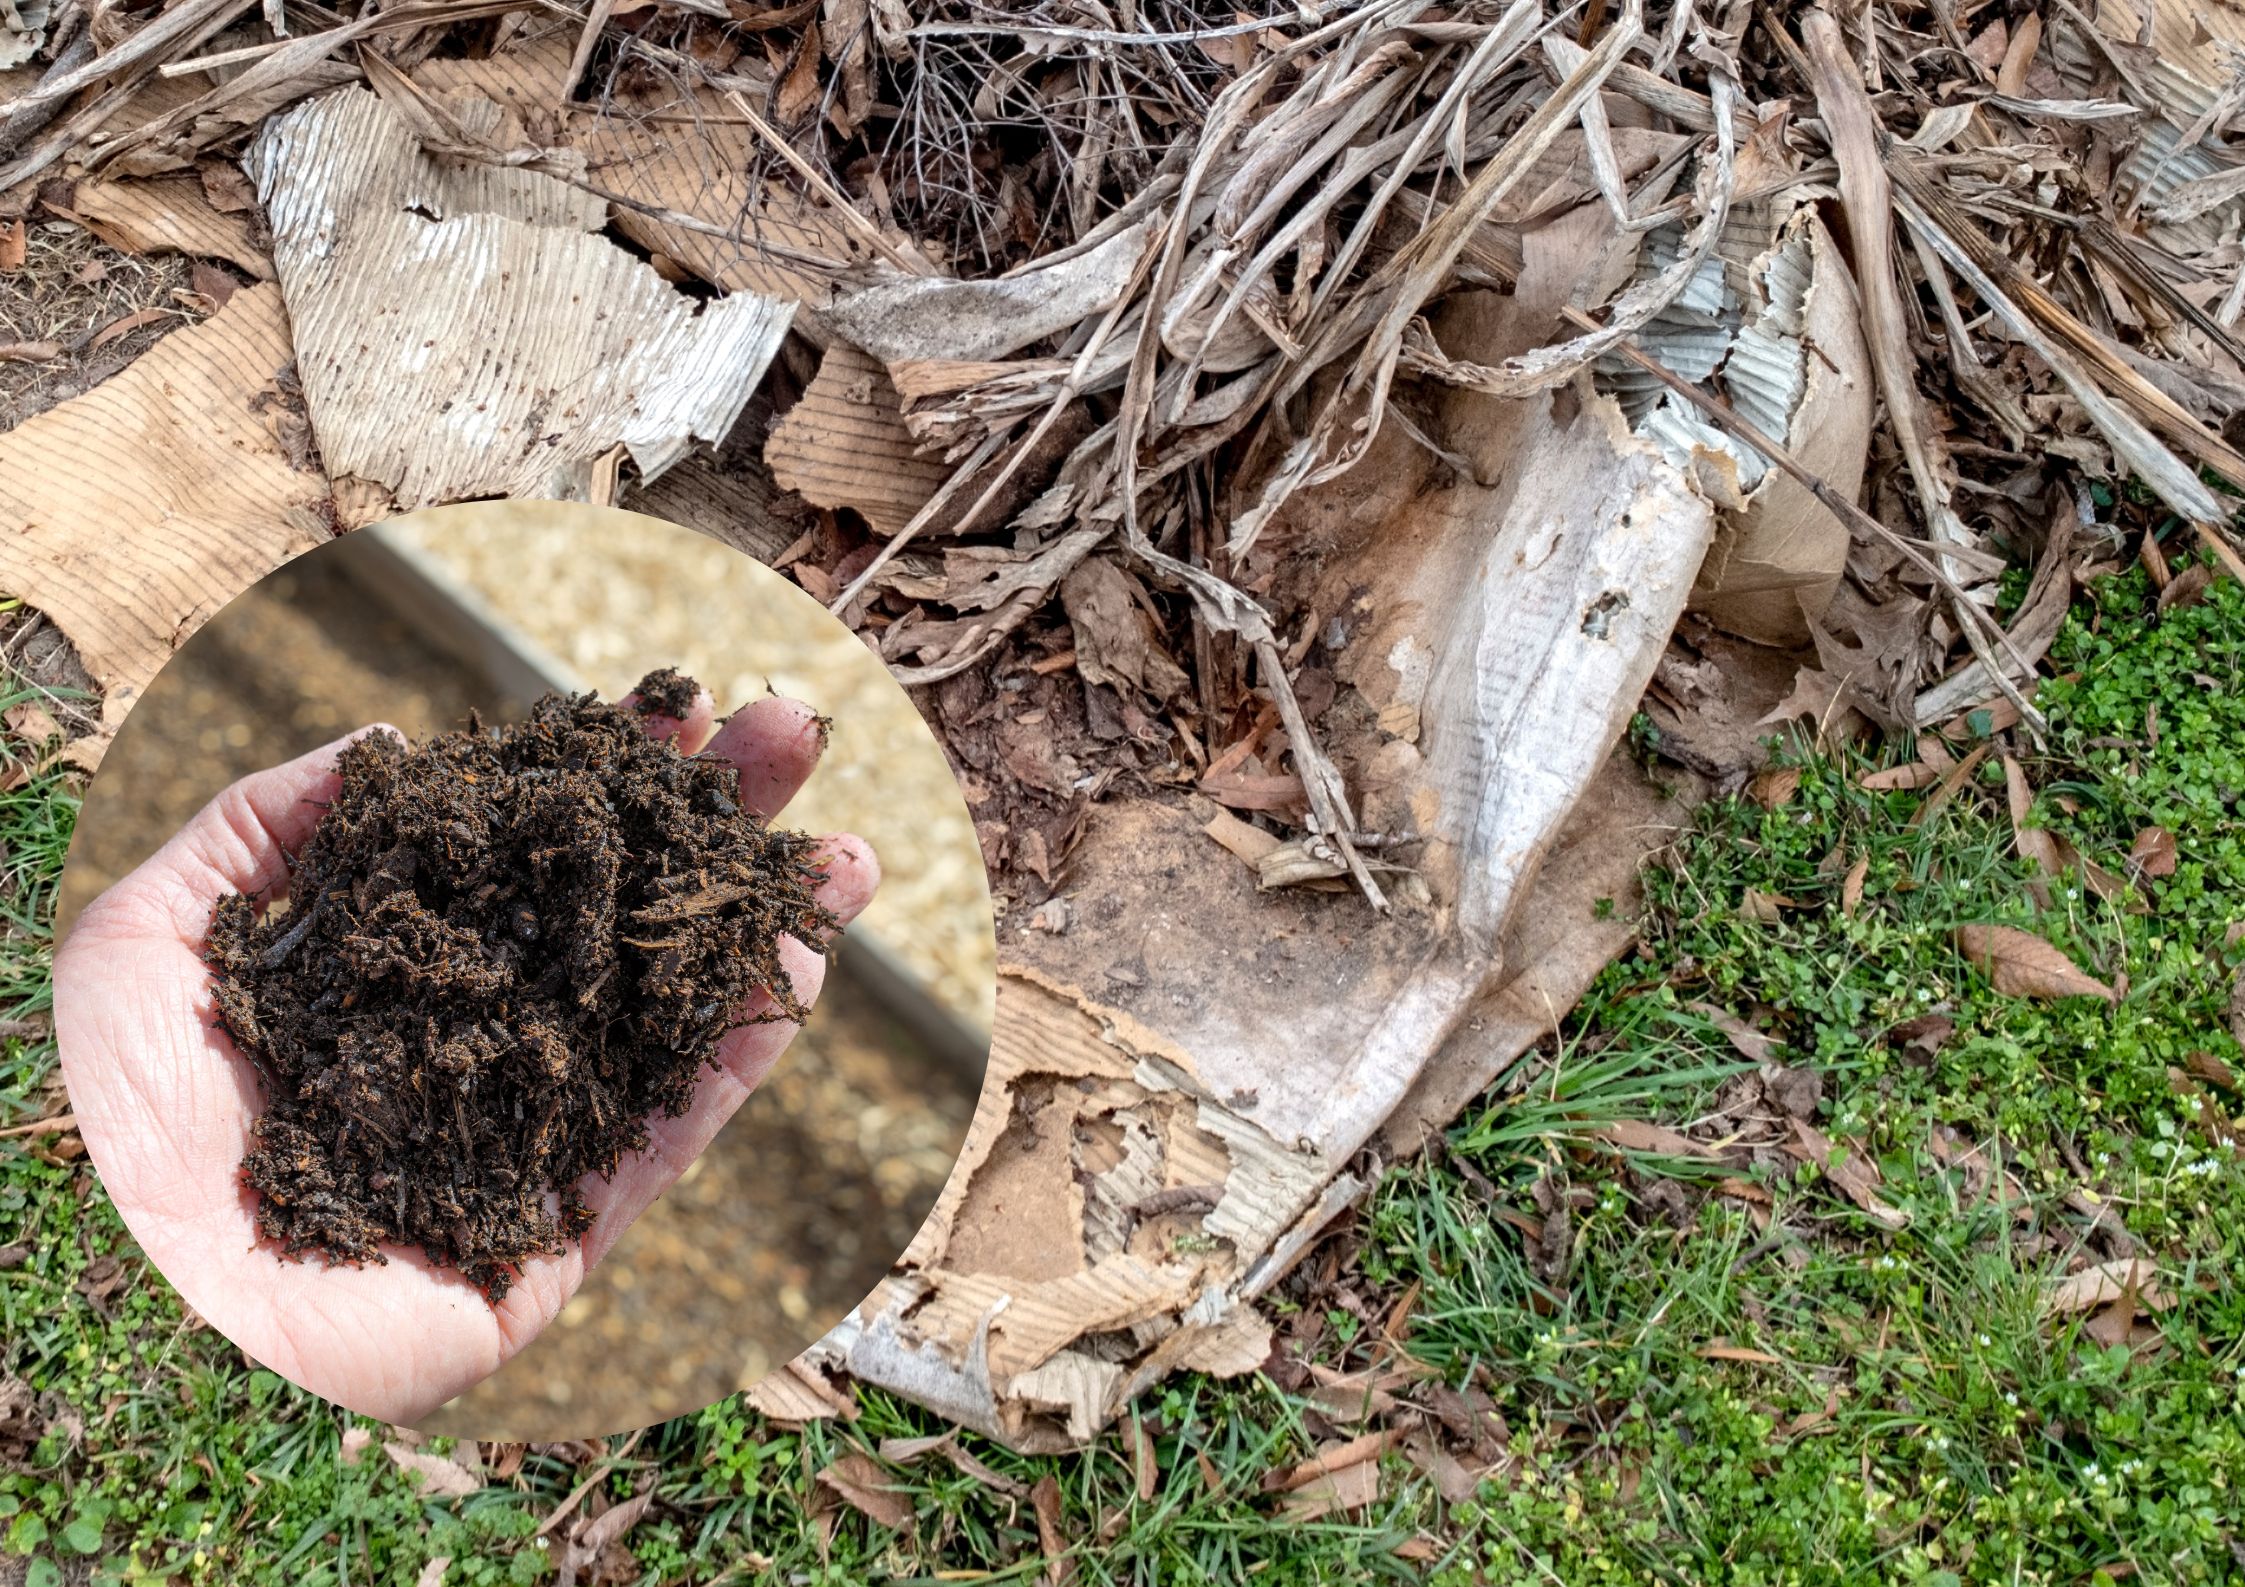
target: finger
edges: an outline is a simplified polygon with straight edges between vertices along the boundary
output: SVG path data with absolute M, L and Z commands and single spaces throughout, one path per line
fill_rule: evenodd
M 216 795 L 137 871 L 120 882 L 113 892 L 133 891 L 164 908 L 184 937 L 200 943 L 206 931 L 217 899 L 234 894 L 264 895 L 287 881 L 291 857 L 304 846 L 340 785 L 334 767 L 344 748 L 371 733 L 386 733 L 403 741 L 404 735 L 389 723 L 370 724 L 283 764 L 238 780 Z
M 694 755 L 708 743 L 715 726 L 714 699 L 706 689 L 697 689 L 692 705 L 683 718 L 658 711 L 641 712 L 642 727 L 656 740 L 673 740 L 681 754 Z M 635 690 L 621 697 L 617 704 L 636 709 L 640 697 Z
M 582 1188 L 596 1217 L 581 1246 L 587 1270 L 607 1253 L 631 1222 L 678 1179 L 775 1066 L 801 1027 L 793 1020 L 764 1018 L 778 1007 L 767 993 L 758 993 L 743 1012 L 744 1022 L 726 1034 L 716 1051 L 717 1069 L 703 1077 L 688 1111 L 680 1117 L 650 1119 L 648 1144 L 606 1181 L 588 1180 Z M 827 873 L 816 894 L 844 926 L 858 917 L 874 895 L 881 875 L 877 858 L 865 840 L 845 834 L 821 840 L 819 857 Z M 808 1011 L 821 992 L 828 962 L 822 952 L 791 938 L 781 942 L 780 958 L 796 1003 Z
M 712 737 L 704 753 L 732 762 L 739 772 L 742 806 L 767 819 L 777 816 L 813 772 L 826 745 L 827 725 L 808 703 L 769 695 L 735 712 Z

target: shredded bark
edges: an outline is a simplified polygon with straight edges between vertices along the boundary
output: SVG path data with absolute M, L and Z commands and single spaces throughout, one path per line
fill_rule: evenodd
M 216 906 L 207 945 L 219 1022 L 262 1076 L 267 1100 L 241 1171 L 258 1198 L 257 1227 L 288 1256 L 379 1263 L 383 1246 L 415 1246 L 498 1301 L 529 1257 L 561 1251 L 593 1222 L 581 1185 L 647 1143 L 649 1118 L 684 1114 L 725 1033 L 745 1021 L 803 1017 L 778 957 L 783 937 L 823 944 L 839 924 L 816 900 L 810 837 L 772 827 L 739 805 L 735 769 L 648 737 L 637 712 L 693 700 L 696 684 L 667 669 L 641 681 L 638 709 L 548 694 L 518 727 L 453 731 L 411 749 L 382 734 L 357 741 L 340 758 L 341 787 L 291 871 L 289 910 L 261 916 L 258 900 L 237 894 Z

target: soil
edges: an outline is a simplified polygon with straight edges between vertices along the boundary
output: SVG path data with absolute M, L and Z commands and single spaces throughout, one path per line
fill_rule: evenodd
M 258 1227 L 288 1254 L 378 1262 L 383 1244 L 419 1246 L 434 1264 L 456 1268 L 496 1302 L 529 1256 L 558 1251 L 592 1222 L 577 1185 L 645 1144 L 648 1117 L 683 1114 L 724 1033 L 752 1006 L 764 1017 L 802 1018 L 777 957 L 782 937 L 823 942 L 836 923 L 814 898 L 811 838 L 768 826 L 737 805 L 731 766 L 681 754 L 644 733 L 639 713 L 682 710 L 696 686 L 668 670 L 642 679 L 634 708 L 548 695 L 519 726 L 450 732 L 413 750 L 379 733 L 354 743 L 340 760 L 341 787 L 291 870 L 291 909 L 261 917 L 256 899 L 222 900 L 208 939 L 219 1021 L 260 1071 L 267 1097 L 242 1174 L 259 1196 Z
M 635 1221 L 546 1331 L 505 1367 L 422 1424 L 426 1431 L 466 1437 L 571 1438 L 685 1415 L 757 1380 L 825 1331 L 882 1278 L 932 1207 L 963 1142 L 977 1084 L 880 1012 L 879 999 L 836 960 L 811 1018 L 777 1067 L 673 1188 Z M 388 720 L 415 738 L 443 730 L 480 705 L 489 721 L 504 695 L 374 600 L 350 576 L 356 537 L 349 537 L 262 580 L 187 641 L 127 720 L 86 795 L 57 914 L 66 929 L 86 902 L 146 858 L 215 792 L 243 774 L 289 759 L 369 720 Z M 880 895 L 910 903 L 891 923 L 946 942 L 945 923 L 970 913 L 988 920 L 981 891 L 953 904 L 939 882 L 954 846 L 939 840 L 920 781 L 880 775 L 880 765 L 913 770 L 906 739 L 884 730 L 874 692 L 819 693 L 760 654 L 732 669 L 691 623 L 665 623 L 682 589 L 709 600 L 719 569 L 610 565 L 604 569 L 649 659 L 685 658 L 726 705 L 761 692 L 764 677 L 839 714 L 844 726 L 820 775 L 831 783 L 870 736 L 865 797 L 821 807 L 798 798 L 785 819 L 810 829 L 866 831 L 890 868 Z M 618 692 L 644 669 L 645 660 L 599 679 Z M 902 808 L 924 812 L 917 824 L 889 816 L 873 785 Z M 558 595 L 542 569 L 516 569 L 551 601 Z M 762 648 L 770 633 L 753 623 L 731 631 Z M 989 970 L 973 972 L 986 998 Z

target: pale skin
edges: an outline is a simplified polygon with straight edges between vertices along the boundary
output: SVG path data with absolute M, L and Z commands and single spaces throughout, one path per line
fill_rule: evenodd
M 798 1029 L 792 1022 L 744 1023 L 727 1034 L 686 1115 L 650 1121 L 650 1143 L 608 1179 L 588 1178 L 580 1187 L 596 1219 L 580 1245 L 530 1261 L 496 1307 L 453 1271 L 434 1269 L 418 1251 L 388 1249 L 386 1262 L 355 1267 L 283 1258 L 254 1228 L 255 1199 L 238 1174 L 262 1098 L 254 1070 L 215 1023 L 201 945 L 218 898 L 286 889 L 287 855 L 299 852 L 336 787 L 334 758 L 356 734 L 226 788 L 156 854 L 88 906 L 55 956 L 56 1022 L 62 1069 L 82 1140 L 134 1238 L 192 1308 L 264 1366 L 354 1411 L 408 1425 L 490 1374 L 540 1333 L 634 1219 L 676 1181 L 778 1060 Z M 776 817 L 814 769 L 824 738 L 810 707 L 775 697 L 753 703 L 719 726 L 705 692 L 683 720 L 649 715 L 648 730 L 737 767 L 743 807 Z M 863 840 L 843 834 L 820 841 L 821 901 L 846 923 L 864 909 L 878 882 L 878 863 Z M 825 962 L 819 951 L 790 939 L 781 953 L 796 997 L 807 1008 L 820 992 Z M 741 1012 L 745 1022 L 770 1008 L 762 996 Z

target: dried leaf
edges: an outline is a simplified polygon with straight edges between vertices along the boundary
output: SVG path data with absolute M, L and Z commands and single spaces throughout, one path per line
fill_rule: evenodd
M 248 177 L 237 164 L 224 160 L 214 160 L 199 164 L 197 173 L 207 201 L 212 209 L 225 214 L 255 212 L 256 196 Z
M 416 1582 L 416 1587 L 441 1587 L 451 1563 L 451 1557 L 447 1555 L 437 1555 L 431 1557 L 425 1562 Z
M 2113 989 L 2083 972 L 2059 949 L 2029 932 L 2011 926 L 1976 924 L 1956 927 L 1954 938 L 1959 952 L 1987 976 L 1998 992 L 2011 996 L 2048 999 L 2091 995 L 2113 1003 L 2119 1000 Z
M 1594 1134 L 1628 1151 L 1708 1161 L 1723 1161 L 1722 1157 L 1712 1147 L 1664 1126 L 1637 1120 L 1617 1120 L 1602 1127 Z
M 2137 1304 L 2152 1310 L 2166 1310 L 2176 1301 L 2160 1282 L 2155 1264 L 2146 1258 L 2132 1257 L 2102 1263 L 2055 1281 L 2046 1287 L 2042 1301 L 2046 1312 L 2063 1315 L 2091 1311 L 2133 1293 Z
M 1761 1350 L 1725 1344 L 1710 1344 L 1699 1349 L 1696 1354 L 1705 1359 L 1769 1365 L 1786 1365 L 1784 1358 Z
M 348 1466 L 359 1466 L 365 1450 L 372 1442 L 372 1431 L 364 1426 L 354 1425 L 343 1430 L 340 1442 L 340 1459 L 342 1464 Z
M 1274 834 L 1246 822 L 1224 810 L 1219 810 L 1204 828 L 1208 836 L 1234 855 L 1251 865 L 1258 865 L 1267 856 L 1282 846 L 1282 840 Z
M 622 1538 L 635 1526 L 654 1500 L 654 1490 L 651 1484 L 647 1489 L 578 1524 L 573 1531 L 569 1553 L 577 1557 L 580 1568 L 596 1559 L 608 1545 Z
M 1882 1179 L 1875 1165 L 1856 1147 L 1837 1148 L 1823 1132 L 1799 1118 L 1789 1120 L 1794 1137 L 1785 1144 L 1789 1154 L 1820 1169 L 1857 1207 L 1879 1225 L 1893 1232 L 1906 1227 L 1910 1217 L 1877 1194 Z
M 1749 787 L 1750 796 L 1765 809 L 1774 810 L 1790 802 L 1798 790 L 1803 774 L 1799 767 L 1786 766 L 1768 769 L 1755 777 Z
M 2185 610 L 2203 603 L 2213 582 L 2214 571 L 2210 564 L 2196 563 L 2160 587 L 2155 608 L 2163 615 L 2176 610 Z
M 222 309 L 239 288 L 239 283 L 227 272 L 214 266 L 198 261 L 190 267 L 189 283 L 191 290 L 210 304 L 212 312 Z
M 1859 779 L 1859 786 L 1868 791 L 1877 792 L 1914 790 L 1937 784 L 1946 773 L 1947 767 L 1921 760 L 1871 773 Z
M 59 342 L 43 341 L 0 344 L 0 363 L 31 363 L 51 361 L 62 356 L 63 350 Z
M 1868 856 L 1857 858 L 1844 877 L 1840 904 L 1843 916 L 1852 916 L 1860 906 L 1864 893 L 1869 864 Z
M 2201 1050 L 2190 1053 L 2186 1059 L 2187 1071 L 2197 1077 L 2223 1089 L 2235 1092 L 2240 1090 L 2239 1079 L 2229 1065 L 2215 1055 Z
M 816 1475 L 818 1484 L 847 1502 L 853 1508 L 880 1525 L 896 1532 L 908 1528 L 914 1519 L 914 1505 L 910 1495 L 896 1489 L 892 1476 L 867 1454 L 854 1452 L 841 1456 Z
M 1745 890 L 1741 904 L 1741 911 L 1748 919 L 1765 924 L 1777 924 L 1781 919 L 1783 909 L 1801 907 L 1799 901 L 1786 895 L 1750 888 Z
M 1953 1017 L 1939 1013 L 1928 1013 L 1897 1023 L 1884 1034 L 1889 1042 L 1900 1045 L 1905 1051 L 1929 1060 L 1936 1056 L 1954 1034 L 1957 1025 Z
M 810 115 L 822 95 L 818 68 L 822 57 L 821 36 L 818 23 L 814 18 L 805 25 L 793 63 L 779 85 L 774 108 L 780 125 L 791 129 L 799 127 Z
M 1218 803 L 1234 809 L 1253 811 L 1299 811 L 1306 806 L 1306 794 L 1300 778 L 1292 773 L 1271 775 L 1231 772 L 1202 779 L 1198 786 L 1200 792 Z
M 1763 716 L 1757 725 L 1768 726 L 1804 717 L 1812 720 L 1819 738 L 1855 703 L 1855 693 L 1850 676 L 1804 666 L 1797 673 L 1792 690 L 1785 699 Z
M 1044 1579 L 1049 1587 L 1063 1587 L 1075 1577 L 1075 1561 L 1070 1557 L 1063 1520 L 1062 1496 L 1056 1479 L 1048 1473 L 1031 1488 L 1030 1497 L 1036 1520 L 1040 1548 L 1046 1560 Z
M 148 307 L 117 318 L 98 330 L 86 344 L 87 352 L 97 350 L 137 330 L 172 317 L 172 311 L 158 307 Z
M 881 1460 L 899 1464 L 915 1463 L 930 1453 L 940 1453 L 961 1472 L 993 1490 L 1014 1498 L 1026 1498 L 1029 1491 L 1025 1485 L 987 1465 L 960 1444 L 955 1432 L 912 1438 L 884 1438 L 877 1449 Z
M 400 1441 L 392 1440 L 384 1443 L 384 1451 L 399 1469 L 419 1476 L 424 1493 L 444 1497 L 463 1497 L 481 1491 L 485 1484 L 479 1475 L 453 1459 L 413 1448 Z
M 1381 1462 L 1375 1454 L 1342 1466 L 1325 1466 L 1328 1456 L 1306 1463 L 1314 1472 L 1297 1486 L 1290 1484 L 1279 1512 L 1292 1522 L 1310 1522 L 1335 1513 L 1353 1515 L 1377 1503 L 1381 1493 Z M 1381 1449 L 1395 1434 L 1364 1434 L 1381 1441 Z M 1352 1439 L 1345 1448 L 1353 1448 L 1364 1439 Z
M 2142 877 L 2161 878 L 2174 875 L 2178 864 L 2177 842 L 2171 831 L 2161 827 L 2146 827 L 2136 835 L 2127 862 L 2130 871 Z
M 1158 1496 L 1160 1482 L 1160 1471 L 1157 1452 L 1153 1437 L 1146 1429 L 1138 1416 L 1134 1412 L 1124 1424 L 1125 1439 L 1131 1451 L 1132 1467 L 1135 1475 L 1137 1496 L 1141 1502 L 1150 1503 Z
M 1088 682 L 1109 684 L 1128 693 L 1144 693 L 1158 703 L 1171 699 L 1187 687 L 1189 678 L 1163 648 L 1159 633 L 1147 611 L 1147 598 L 1134 576 L 1115 561 L 1096 557 L 1080 564 L 1061 584 L 1061 600 L 1074 634 L 1077 670 Z
M 0 271 L 13 271 L 24 267 L 27 255 L 27 236 L 24 220 L 17 218 L 0 227 Z
M 1690 1011 L 1706 1019 L 1721 1031 L 1740 1055 L 1756 1063 L 1776 1062 L 1778 1042 L 1730 1012 L 1710 1003 L 1696 1001 L 1687 1005 Z

